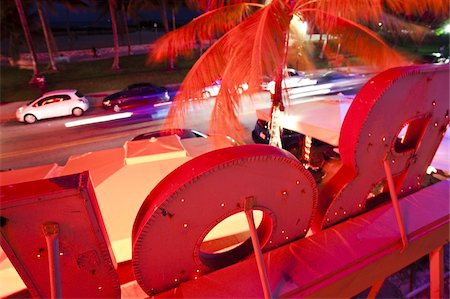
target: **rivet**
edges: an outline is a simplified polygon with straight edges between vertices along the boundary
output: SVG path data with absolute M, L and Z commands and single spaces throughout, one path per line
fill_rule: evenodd
M 436 123 L 435 121 L 434 126 L 437 127 L 438 125 L 437 121 Z
M 343 214 L 346 215 L 346 211 L 343 211 Z
M 178 282 L 178 279 L 176 278 L 175 277 L 174 282 Z
M 300 183 L 300 181 L 297 180 L 296 183 L 298 186 Z
M 410 186 L 407 188 L 410 190 L 413 188 Z
M 185 222 L 183 225 L 184 228 L 187 228 L 188 226 L 187 222 L 186 224 Z
M 198 276 L 194 276 L 194 280 L 197 280 L 198 278 Z
M 331 220 L 328 218 L 325 220 L 328 222 Z
M 287 236 L 284 238 L 287 240 L 290 238 Z
M 334 215 L 337 216 L 338 214 L 338 212 L 335 212 Z
M 182 199 L 180 200 L 182 204 L 183 203 L 185 202 L 185 199 Z
M 358 204 L 358 207 L 361 208 L 362 206 L 362 204 Z
M 98 286 L 98 290 L 101 290 L 102 288 L 102 286 Z
M 391 161 L 393 165 L 395 163 L 395 159 L 394 159 Z
M 382 139 L 383 143 L 384 142 L 386 141 L 386 137 L 383 136 Z
M 282 195 L 287 195 L 287 191 L 282 191 Z
M 436 101 L 433 101 L 432 104 L 434 106 L 436 106 Z
M 65 254 L 62 252 L 60 252 L 59 255 L 62 256 Z
M 369 133 L 368 136 L 371 137 L 372 135 L 372 133 Z
M 226 205 L 223 203 L 222 202 L 220 206 L 223 207 Z
M 42 256 L 39 254 L 37 254 L 36 257 L 39 258 Z
M 283 234 L 286 232 L 283 230 L 280 232 Z

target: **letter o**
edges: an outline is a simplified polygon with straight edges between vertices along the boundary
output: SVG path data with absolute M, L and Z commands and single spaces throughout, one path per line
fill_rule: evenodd
M 304 236 L 310 226 L 313 212 L 317 203 L 317 188 L 312 176 L 295 157 L 286 151 L 267 145 L 246 145 L 213 151 L 192 159 L 175 170 L 163 179 L 151 192 L 142 205 L 134 223 L 132 236 L 133 256 L 133 270 L 137 281 L 144 291 L 150 295 L 166 290 L 197 276 L 236 262 L 251 254 L 253 249 L 249 238 L 235 248 L 223 253 L 208 254 L 201 251 L 200 246 L 207 233 L 218 223 L 229 216 L 244 210 L 244 199 L 253 196 L 255 209 L 263 212 L 262 220 L 258 228 L 258 234 L 262 249 L 267 250 Z

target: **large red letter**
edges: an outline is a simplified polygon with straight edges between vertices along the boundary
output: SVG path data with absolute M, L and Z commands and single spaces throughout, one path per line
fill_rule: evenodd
M 145 292 L 149 294 L 157 293 L 175 286 L 184 281 L 192 279 L 196 276 L 241 260 L 252 253 L 252 245 L 249 237 L 241 244 L 224 252 L 204 252 L 201 247 L 205 235 L 220 222 L 229 216 L 243 211 L 245 199 L 251 198 L 254 203 L 253 209 L 262 211 L 262 220 L 257 229 L 261 247 L 268 250 L 305 235 L 310 225 L 312 214 L 317 202 L 317 187 L 311 175 L 295 157 L 286 151 L 267 145 L 247 145 L 213 151 L 193 159 L 178 168 L 170 174 L 153 189 L 143 204 L 137 216 L 133 229 L 133 267 L 136 279 Z
M 353 215 L 363 212 L 370 194 L 379 185 L 382 189 L 386 179 L 383 166 L 384 160 L 388 161 L 395 180 L 396 190 L 400 196 L 411 193 L 419 189 L 427 168 L 430 164 L 449 124 L 449 65 L 429 65 L 427 66 L 413 66 L 390 69 L 376 76 L 361 89 L 354 100 L 345 118 L 340 135 L 339 145 L 343 166 L 324 187 L 320 195 L 319 208 L 313 227 L 314 231 L 336 223 Z

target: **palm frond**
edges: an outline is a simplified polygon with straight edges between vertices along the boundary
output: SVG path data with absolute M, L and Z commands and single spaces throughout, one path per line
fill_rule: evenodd
M 291 15 L 289 11 L 285 11 L 282 1 L 274 1 L 255 13 L 240 24 L 226 33 L 201 56 L 184 79 L 168 117 L 167 127 L 171 127 L 175 123 L 179 124 L 188 107 L 194 101 L 189 101 L 201 88 L 217 78 L 222 78 L 221 88 L 212 111 L 210 133 L 216 133 L 221 132 L 239 140 L 240 138 L 241 126 L 236 116 L 242 99 L 237 93 L 236 86 L 242 83 L 248 83 L 250 93 L 259 91 L 263 75 L 273 76 L 276 70 L 283 67 L 284 47 L 284 39 L 289 26 Z
M 256 7 L 260 9 L 261 5 L 255 4 L 243 3 L 220 8 L 201 15 L 182 27 L 165 35 L 153 43 L 153 49 L 148 58 L 148 62 L 153 61 L 159 62 L 174 56 L 188 56 L 192 54 L 198 43 L 202 44 L 206 42 L 210 42 L 216 39 L 226 32 L 240 23 L 252 13 Z
M 430 13 L 436 16 L 444 16 L 448 18 L 450 5 L 448 0 L 405 0 L 401 1 L 395 0 L 385 0 L 385 5 L 393 11 L 399 14 L 403 13 L 407 15 L 420 15 L 424 13 Z
M 406 21 L 393 15 L 389 14 L 383 14 L 380 21 L 382 22 L 383 30 L 396 38 L 403 38 L 407 37 L 416 42 L 421 42 L 424 38 L 426 34 L 430 33 L 430 28 L 421 25 Z
M 341 46 L 341 49 L 352 55 L 356 56 L 364 62 L 370 65 L 383 69 L 390 67 L 402 65 L 408 62 L 396 51 L 384 42 L 377 34 L 366 27 L 350 20 L 321 11 L 312 9 L 305 9 L 298 13 L 303 17 L 313 19 L 317 19 L 317 15 L 321 19 L 326 19 L 330 20 L 325 29 L 319 27 L 323 24 L 315 24 L 321 32 L 325 32 L 338 39 Z
M 245 3 L 255 3 L 259 1 L 238 0 L 226 0 L 228 1 L 222 0 L 189 0 L 191 1 L 186 1 L 188 6 L 188 7 L 204 11 L 209 11 L 227 6 L 236 4 Z
M 342 18 L 354 21 L 360 20 L 364 21 L 378 19 L 382 12 L 381 0 L 329 0 L 323 1 L 308 1 L 305 3 L 299 0 L 294 8 L 294 12 L 314 10 L 322 12 L 322 14 L 315 14 L 314 23 L 326 32 L 330 27 L 334 27 L 336 19 L 326 17 L 329 15 L 338 16 Z

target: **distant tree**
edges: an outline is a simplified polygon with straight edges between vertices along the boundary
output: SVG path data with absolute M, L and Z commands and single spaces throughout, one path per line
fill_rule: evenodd
M 123 26 L 125 31 L 127 45 L 128 47 L 128 55 L 131 55 L 131 45 L 129 37 L 128 23 L 127 16 L 127 12 L 129 4 L 129 0 L 120 0 L 121 14 L 123 22 Z
M 169 7 L 170 11 L 172 20 L 172 30 L 176 30 L 175 12 L 187 1 L 173 0 L 130 0 L 130 10 L 132 15 L 136 16 L 139 11 L 145 10 L 150 11 L 155 10 L 159 10 L 165 34 L 166 33 L 170 32 L 169 21 L 167 15 Z M 175 58 L 173 54 L 169 58 L 169 69 L 175 69 L 174 62 Z
M 114 70 L 118 70 L 120 69 L 119 64 L 119 43 L 117 29 L 116 13 L 117 11 L 117 1 L 115 0 L 108 0 L 110 14 L 111 16 L 111 23 L 113 35 L 114 45 L 114 57 L 113 64 L 111 68 Z
M 24 32 L 21 23 L 17 7 L 14 1 L 8 1 L 1 4 L 0 7 L 0 20 L 1 24 L 0 27 L 2 39 L 9 38 L 9 56 L 13 65 L 19 60 L 20 56 L 20 45 L 24 39 L 23 40 Z M 30 20 L 32 18 L 29 14 L 26 19 Z
M 26 17 L 26 16 L 21 0 L 15 0 L 16 7 L 18 12 L 21 23 L 24 33 L 26 42 L 31 55 L 32 61 L 33 72 L 33 76 L 32 80 L 39 76 L 39 71 L 37 61 L 37 57 L 33 42 Z
M 51 41 L 50 39 L 49 26 L 47 26 L 46 18 L 44 17 L 43 4 L 44 0 L 36 0 L 36 5 L 41 25 L 44 35 L 45 41 L 47 48 L 51 69 L 55 71 L 57 70 L 57 67 L 54 58 Z

